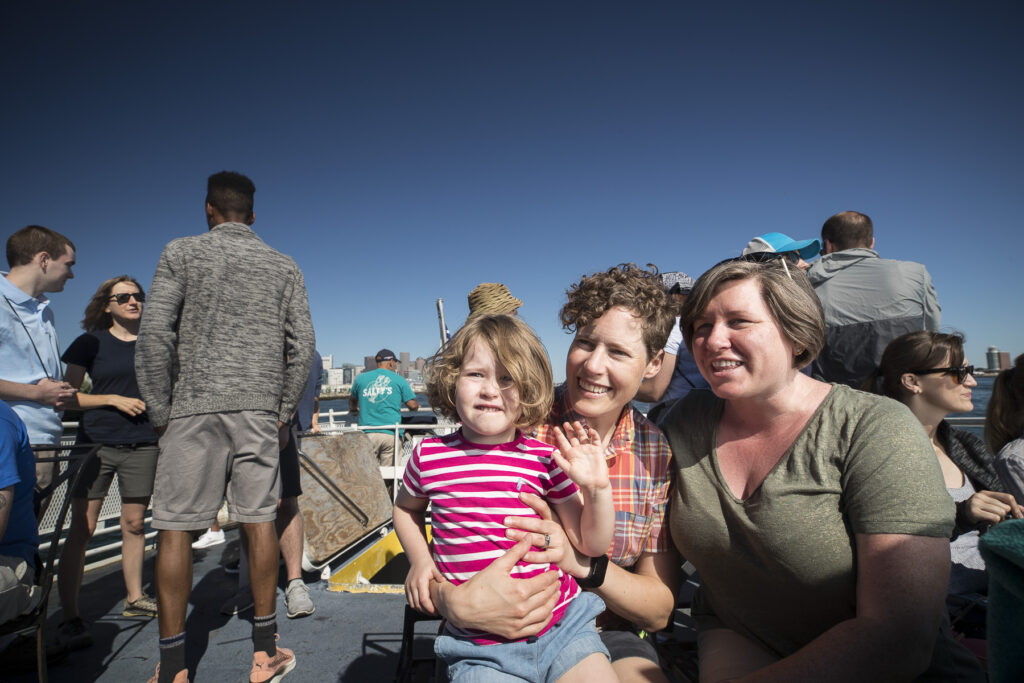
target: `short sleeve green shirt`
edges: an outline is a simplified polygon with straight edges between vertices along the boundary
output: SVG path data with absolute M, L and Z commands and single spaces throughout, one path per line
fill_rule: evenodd
M 906 534 L 948 538 L 953 527 L 954 507 L 944 485 L 938 463 L 923 428 L 906 407 L 897 401 L 834 385 L 792 445 L 749 498 L 739 501 L 727 486 L 717 462 L 716 439 L 724 402 L 707 391 L 692 392 L 675 406 L 665 422 L 665 431 L 679 472 L 670 517 L 672 539 L 682 555 L 696 566 L 703 582 L 692 611 L 700 629 L 724 626 L 754 640 L 779 656 L 790 655 L 839 622 L 855 616 L 856 583 L 854 534 Z

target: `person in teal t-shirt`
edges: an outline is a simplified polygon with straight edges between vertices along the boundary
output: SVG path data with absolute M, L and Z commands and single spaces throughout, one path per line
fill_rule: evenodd
M 392 425 L 399 423 L 402 404 L 416 412 L 420 407 L 408 382 L 395 372 L 397 365 L 395 354 L 388 349 L 381 349 L 376 355 L 377 369 L 361 373 L 352 384 L 349 401 L 351 413 L 358 413 L 359 426 Z M 393 429 L 365 430 L 380 466 L 393 466 L 398 464 L 395 460 L 394 438 Z

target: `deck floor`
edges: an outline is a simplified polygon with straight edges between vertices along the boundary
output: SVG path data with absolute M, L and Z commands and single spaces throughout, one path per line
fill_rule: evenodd
M 380 593 L 345 593 L 328 591 L 317 576 L 305 576 L 317 612 L 309 617 L 287 620 L 283 596 L 284 576 L 283 567 L 279 583 L 277 609 L 280 644 L 296 652 L 297 668 L 284 679 L 288 683 L 333 681 L 386 683 L 394 680 L 401 643 L 405 595 Z M 121 616 L 124 588 L 119 563 L 86 574 L 80 596 L 80 613 L 91 629 L 95 642 L 93 647 L 72 652 L 49 666 L 49 680 L 55 682 L 144 683 L 152 675 L 159 660 L 157 619 Z M 240 616 L 223 616 L 219 609 L 236 591 L 238 576 L 225 573 L 222 567 L 238 557 L 239 529 L 227 531 L 227 543 L 205 550 L 193 551 L 193 589 L 187 620 L 186 656 L 192 682 L 216 681 L 222 683 L 247 680 L 252 654 L 252 609 Z M 695 637 L 686 611 L 677 610 L 674 630 L 663 648 L 673 681 L 696 680 L 692 648 Z M 30 668 L 17 672 L 8 660 L 0 660 L 0 683 L 30 683 L 37 680 L 32 659 Z M 415 656 L 428 655 L 438 622 L 418 622 Z M 55 585 L 51 597 L 47 629 L 50 642 L 62 616 Z M 155 594 L 153 583 L 155 554 L 148 553 L 143 572 L 145 591 Z M 421 665 L 413 679 L 420 682 L 430 680 L 430 667 Z
M 277 612 L 280 644 L 296 652 L 297 668 L 284 680 L 296 683 L 303 681 L 391 681 L 395 673 L 400 643 L 405 599 L 403 595 L 375 594 L 350 594 L 326 591 L 317 577 L 306 576 L 316 611 L 312 616 L 293 620 L 285 617 L 283 590 L 279 590 Z M 95 643 L 91 648 L 76 651 L 49 666 L 49 680 L 57 683 L 66 682 L 143 683 L 152 675 L 159 660 L 157 619 L 121 616 L 124 588 L 119 564 L 86 574 L 80 597 L 80 609 L 83 619 L 90 624 Z M 237 575 L 226 575 L 221 566 L 237 557 L 239 530 L 231 530 L 226 544 L 194 552 L 194 584 L 187 621 L 186 655 L 192 681 L 247 681 L 252 654 L 252 609 L 240 616 L 223 616 L 219 608 L 236 591 Z M 17 674 L 0 661 L 0 681 L 7 683 L 28 683 L 37 680 L 34 669 Z M 62 617 L 55 585 L 51 598 L 47 628 L 50 640 Z M 150 553 L 144 564 L 144 587 L 153 595 L 154 554 Z

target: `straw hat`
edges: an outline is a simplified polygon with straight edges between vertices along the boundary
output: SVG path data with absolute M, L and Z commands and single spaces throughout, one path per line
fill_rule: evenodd
M 522 301 L 512 295 L 507 287 L 500 283 L 481 283 L 469 293 L 468 298 L 470 315 L 483 313 L 492 314 L 511 314 L 522 305 Z

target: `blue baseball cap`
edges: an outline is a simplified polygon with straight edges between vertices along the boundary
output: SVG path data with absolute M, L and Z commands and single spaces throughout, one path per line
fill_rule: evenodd
M 784 234 L 776 232 L 770 232 L 753 238 L 744 249 L 741 255 L 746 255 L 759 252 L 772 252 L 776 253 L 797 252 L 803 260 L 807 260 L 819 254 L 821 247 L 818 239 L 796 241 Z

